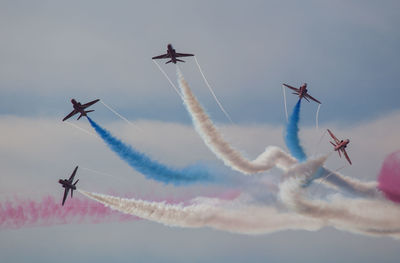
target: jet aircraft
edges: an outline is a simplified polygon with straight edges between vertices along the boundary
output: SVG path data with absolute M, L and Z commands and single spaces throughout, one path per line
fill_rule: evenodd
M 194 54 L 177 53 L 170 43 L 167 46 L 167 53 L 159 56 L 152 57 L 152 59 L 171 59 L 164 64 L 167 64 L 171 62 L 175 64 L 179 61 L 180 62 L 186 62 L 184 61 L 176 58 L 179 57 L 185 57 L 194 56 Z
M 299 87 L 301 88 L 296 88 L 286 84 L 282 84 L 285 86 L 290 89 L 294 91 L 293 94 L 298 95 L 300 99 L 304 98 L 309 102 L 308 98 L 320 104 L 322 103 L 307 93 L 307 83 L 304 83 L 304 84 Z
M 71 103 L 73 104 L 73 111 L 68 114 L 63 120 L 64 121 L 70 118 L 76 114 L 80 113 L 80 117 L 79 115 L 78 120 L 83 116 L 87 116 L 87 113 L 92 112 L 95 110 L 91 110 L 85 111 L 86 108 L 98 102 L 101 99 L 97 99 L 92 101 L 85 104 L 81 104 L 81 103 L 76 101 L 75 99 L 71 99 Z
M 62 186 L 64 189 L 65 187 L 64 194 L 62 202 L 62 204 L 63 206 L 67 198 L 69 190 L 71 189 L 71 199 L 73 196 L 73 191 L 76 190 L 76 184 L 78 183 L 79 179 L 74 183 L 73 182 L 74 178 L 78 168 L 78 166 L 77 165 L 69 179 L 59 179 L 59 181 L 58 181 Z
M 327 130 L 328 132 L 332 138 L 333 138 L 334 142 L 330 141 L 330 143 L 334 146 L 334 150 L 337 151 L 338 151 L 339 157 L 341 157 L 341 152 L 342 152 L 347 160 L 350 164 L 351 165 L 352 163 L 345 149 L 349 143 L 351 141 L 348 139 L 344 140 L 340 140 L 336 138 L 334 134 L 328 129 Z

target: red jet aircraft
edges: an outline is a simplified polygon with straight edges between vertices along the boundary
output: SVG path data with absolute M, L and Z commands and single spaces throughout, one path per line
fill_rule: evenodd
M 308 98 L 309 99 L 310 99 L 320 104 L 321 104 L 321 102 L 314 98 L 310 95 L 307 92 L 307 84 L 305 83 L 298 88 L 293 87 L 289 85 L 283 83 L 283 85 L 292 90 L 294 90 L 293 94 L 298 95 L 300 99 L 304 98 L 309 102 Z
M 62 206 L 63 206 L 67 198 L 69 190 L 71 190 L 71 199 L 73 196 L 73 191 L 76 190 L 76 184 L 78 183 L 79 179 L 74 183 L 73 183 L 76 172 L 77 172 L 78 167 L 77 165 L 69 179 L 60 179 L 58 182 L 63 186 L 61 187 L 65 188 L 62 202 Z
M 152 57 L 152 59 L 167 59 L 167 58 L 171 59 L 164 64 L 167 64 L 171 62 L 175 64 L 179 61 L 180 62 L 186 62 L 184 61 L 176 58 L 178 57 L 182 57 L 195 56 L 192 54 L 177 53 L 170 43 L 169 45 L 168 43 L 167 49 L 167 53 L 159 56 Z
M 341 157 L 341 152 L 342 152 L 347 160 L 350 164 L 351 165 L 352 163 L 345 149 L 349 143 L 351 141 L 348 139 L 339 141 L 332 132 L 328 129 L 327 130 L 328 132 L 335 142 L 335 143 L 331 141 L 329 142 L 334 146 L 334 150 L 337 151 L 338 151 L 339 156 Z
M 81 104 L 81 103 L 76 101 L 75 99 L 71 99 L 71 103 L 73 104 L 73 111 L 68 114 L 63 120 L 64 121 L 68 119 L 76 114 L 80 113 L 80 117 L 79 115 L 78 120 L 83 116 L 87 116 L 87 113 L 92 112 L 95 110 L 90 110 L 86 111 L 85 109 L 90 106 L 98 102 L 101 99 L 97 99 L 93 101 L 89 102 L 85 104 Z

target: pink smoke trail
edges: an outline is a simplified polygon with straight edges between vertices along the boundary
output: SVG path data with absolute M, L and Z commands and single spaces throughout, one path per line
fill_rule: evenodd
M 48 195 L 39 200 L 32 200 L 28 198 L 21 198 L 15 197 L 5 201 L 0 201 L 0 229 L 18 229 L 24 227 L 48 226 L 66 224 L 94 223 L 113 222 L 119 222 L 136 220 L 140 220 L 140 218 L 113 210 L 99 203 L 86 198 L 75 197 L 72 199 L 68 199 L 64 206 L 61 206 L 59 197 Z M 231 200 L 237 198 L 241 193 L 241 191 L 232 189 L 223 191 L 217 194 L 209 194 L 210 197 L 218 198 L 222 200 Z M 188 198 L 167 198 L 162 199 L 149 196 L 147 198 L 154 201 L 163 201 L 170 204 L 183 202 Z M 125 198 L 135 196 L 134 194 L 124 194 Z
M 379 184 L 378 187 L 384 194 L 386 198 L 394 202 L 400 203 L 400 150 L 393 153 L 386 157 L 381 169 L 378 179 Z
M 128 215 L 114 211 L 97 202 L 86 199 L 76 197 L 67 201 L 64 206 L 61 206 L 59 198 L 50 195 L 44 197 L 39 201 L 27 199 L 14 198 L 10 200 L 0 202 L 0 229 L 18 229 L 24 227 L 47 226 L 58 225 L 63 224 L 96 223 L 116 221 L 123 221 L 138 220 L 138 218 L 133 216 Z

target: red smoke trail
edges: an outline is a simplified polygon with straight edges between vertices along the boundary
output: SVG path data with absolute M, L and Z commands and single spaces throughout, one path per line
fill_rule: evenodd
M 379 184 L 378 188 L 384 193 L 385 197 L 394 202 L 400 203 L 400 150 L 393 153 L 386 157 L 381 169 L 378 179 Z
M 18 229 L 24 227 L 48 226 L 66 224 L 93 223 L 140 220 L 140 218 L 112 210 L 100 203 L 84 198 L 75 197 L 72 199 L 68 199 L 64 206 L 61 206 L 60 197 L 49 196 L 43 197 L 40 201 L 36 201 L 25 198 L 20 198 L 16 197 L 10 200 L 0 202 L 0 229 Z M 227 190 L 211 196 L 225 200 L 235 199 L 241 192 L 237 190 Z M 170 204 L 184 202 L 185 199 L 177 198 L 165 198 L 157 201 L 164 201 Z M 153 200 L 154 198 L 149 197 L 145 199 Z M 133 195 L 123 195 L 128 198 Z
M 85 198 L 74 198 L 67 201 L 64 206 L 61 206 L 59 198 L 56 198 L 52 196 L 45 196 L 39 201 L 35 201 L 27 199 L 13 198 L 15 199 L 0 202 L 0 229 L 17 229 L 23 227 L 46 226 L 76 223 L 96 223 L 116 221 L 121 221 L 136 220 L 139 218 L 132 216 L 123 214 L 112 210 L 97 202 L 95 202 Z

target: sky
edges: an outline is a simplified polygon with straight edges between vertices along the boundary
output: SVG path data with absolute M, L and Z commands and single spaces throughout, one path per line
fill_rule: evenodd
M 60 121 L 71 111 L 70 98 L 84 102 L 98 97 L 132 122 L 128 124 L 114 115 L 100 103 L 93 106 L 92 118 L 117 136 L 158 161 L 178 168 L 198 162 L 210 164 L 222 176 L 232 176 L 232 181 L 241 182 L 241 175 L 224 166 L 205 145 L 194 129 L 190 117 L 181 100 L 150 58 L 165 53 L 167 44 L 172 43 L 178 52 L 194 53 L 220 101 L 233 120 L 233 125 L 223 114 L 207 89 L 193 58 L 186 58 L 180 67 L 193 92 L 230 143 L 247 155 L 253 158 L 271 144 L 285 149 L 283 134 L 285 123 L 282 89 L 282 83 L 299 86 L 306 81 L 311 94 L 322 102 L 319 117 L 320 127 L 335 130 L 337 136 L 351 138 L 350 154 L 354 165 L 341 171 L 347 175 L 362 180 L 375 180 L 385 156 L 399 149 L 400 113 L 399 103 L 400 33 L 400 7 L 398 1 L 308 1 L 84 1 L 0 1 L 0 125 L 2 132 L 0 139 L 0 201 L 16 198 L 37 200 L 46 195 L 62 198 L 57 180 L 68 176 L 75 166 L 79 165 L 80 188 L 90 191 L 161 200 L 186 200 L 198 196 L 212 196 L 233 190 L 242 190 L 240 184 L 175 186 L 149 180 L 122 161 L 97 138 Z M 326 227 L 319 231 L 289 230 L 255 236 L 229 233 L 211 228 L 186 229 L 166 226 L 145 220 L 110 221 L 97 223 L 85 222 L 0 229 L 0 252 L 3 262 L 71 262 L 71 255 L 76 262 L 241 262 L 248 260 L 255 262 L 377 262 L 398 262 L 398 241 L 390 238 L 364 236 Z M 317 104 L 304 102 L 302 106 L 300 136 L 307 152 L 313 153 L 319 135 L 314 129 Z M 327 161 L 328 168 L 335 169 L 343 165 L 342 160 L 333 154 Z M 245 179 L 246 188 L 261 192 L 265 190 L 256 181 Z M 86 120 L 70 120 L 74 125 L 94 133 Z M 175 66 L 159 63 L 175 83 Z M 327 137 L 315 150 L 320 154 L 330 152 Z M 289 112 L 297 99 L 287 93 Z M 260 175 L 266 180 L 270 177 L 276 178 L 277 170 Z M 74 198 L 86 199 L 77 193 Z

